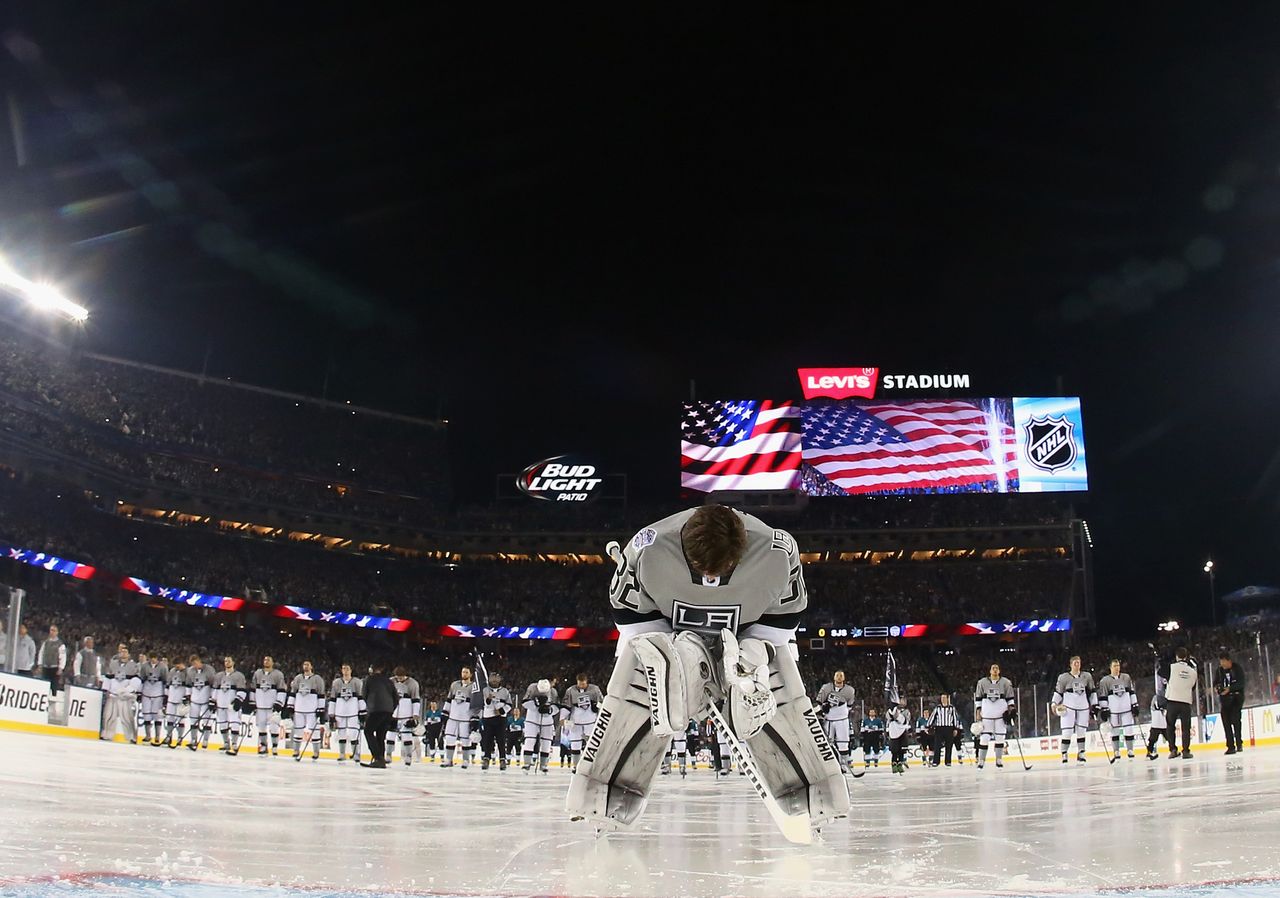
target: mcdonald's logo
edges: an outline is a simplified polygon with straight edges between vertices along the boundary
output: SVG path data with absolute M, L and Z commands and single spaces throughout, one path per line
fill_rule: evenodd
M 1275 714 L 1271 708 L 1267 708 L 1263 713 L 1262 718 L 1262 733 L 1265 735 L 1275 732 L 1276 727 Z

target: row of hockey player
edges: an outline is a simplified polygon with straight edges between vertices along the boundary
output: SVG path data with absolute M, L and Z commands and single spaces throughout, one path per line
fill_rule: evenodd
M 223 669 L 216 672 L 197 655 L 171 666 L 157 656 L 140 655 L 136 662 L 123 643 L 100 675 L 105 701 L 101 738 L 110 740 L 119 730 L 130 743 L 141 739 L 155 746 L 208 748 L 213 732 L 221 733 L 223 753 L 238 754 L 251 725 L 258 735 L 258 755 L 278 755 L 283 727 L 292 730 L 289 749 L 298 761 L 309 752 L 316 761 L 326 740 L 336 741 L 339 762 L 357 759 L 366 712 L 362 682 L 347 664 L 327 688 L 308 660 L 290 683 L 268 655 L 247 682 L 230 657 L 223 658 Z M 461 767 L 467 767 L 466 757 L 483 751 L 485 770 L 495 754 L 505 770 L 512 725 L 522 730 L 526 771 L 540 758 L 546 771 L 557 711 L 580 752 L 603 696 L 583 675 L 567 692 L 562 708 L 557 702 L 556 690 L 545 680 L 530 684 L 525 695 L 523 721 L 507 719 L 513 702 L 498 673 L 491 676 L 488 688 L 477 690 L 466 667 L 451 687 L 444 714 L 428 709 L 437 730 L 443 730 L 444 766 L 453 766 L 454 749 L 462 748 Z M 420 754 L 420 742 L 437 743 L 428 731 L 432 721 L 424 719 L 419 683 L 398 667 L 391 678 L 399 696 L 386 742 L 387 757 L 393 757 L 396 743 L 400 743 L 402 759 L 407 766 Z M 477 697 L 483 703 L 479 712 L 472 707 Z

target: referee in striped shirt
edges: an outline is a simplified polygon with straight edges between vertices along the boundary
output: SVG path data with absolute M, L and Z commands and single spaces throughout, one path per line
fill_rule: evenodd
M 959 727 L 959 720 L 956 709 L 950 702 L 950 696 L 944 693 L 940 697 L 940 704 L 932 709 L 927 721 L 927 729 L 932 736 L 933 756 L 932 766 L 936 768 L 943 756 L 943 751 L 945 746 L 945 766 L 952 766 L 952 751 L 956 733 Z

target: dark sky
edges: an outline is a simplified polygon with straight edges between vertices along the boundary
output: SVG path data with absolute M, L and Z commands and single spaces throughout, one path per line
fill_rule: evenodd
M 86 343 L 96 349 L 163 364 L 211 372 L 317 394 L 369 404 L 450 419 L 458 493 L 466 499 L 490 495 L 494 475 L 559 450 L 595 452 L 610 469 L 629 472 L 636 495 L 670 497 L 676 484 L 675 407 L 695 378 L 700 397 L 795 396 L 798 364 L 877 365 L 893 371 L 969 371 L 982 394 L 1051 395 L 1057 380 L 1083 397 L 1092 491 L 1083 507 L 1098 542 L 1098 593 L 1105 620 L 1137 626 L 1164 614 L 1207 614 L 1202 560 L 1216 558 L 1222 589 L 1280 581 L 1280 362 L 1280 26 L 1268 5 L 1103 5 L 1032 15 L 1011 8 L 947 20 L 928 13 L 746 16 L 730 6 L 624 19 L 615 9 L 514 18 L 494 7 L 481 18 L 305 4 L 265 18 L 257 5 L 41 3 L 18 9 L 0 55 L 0 74 L 21 118 L 26 164 L 19 167 L 11 127 L 0 141 L 0 246 L 93 307 Z

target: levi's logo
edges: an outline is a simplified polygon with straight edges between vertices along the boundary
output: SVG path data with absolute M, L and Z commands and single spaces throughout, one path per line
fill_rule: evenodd
M 877 378 L 879 369 L 874 367 L 860 368 L 801 368 L 797 370 L 801 381 L 804 398 L 808 399 L 821 396 L 843 399 L 853 397 L 874 398 Z

